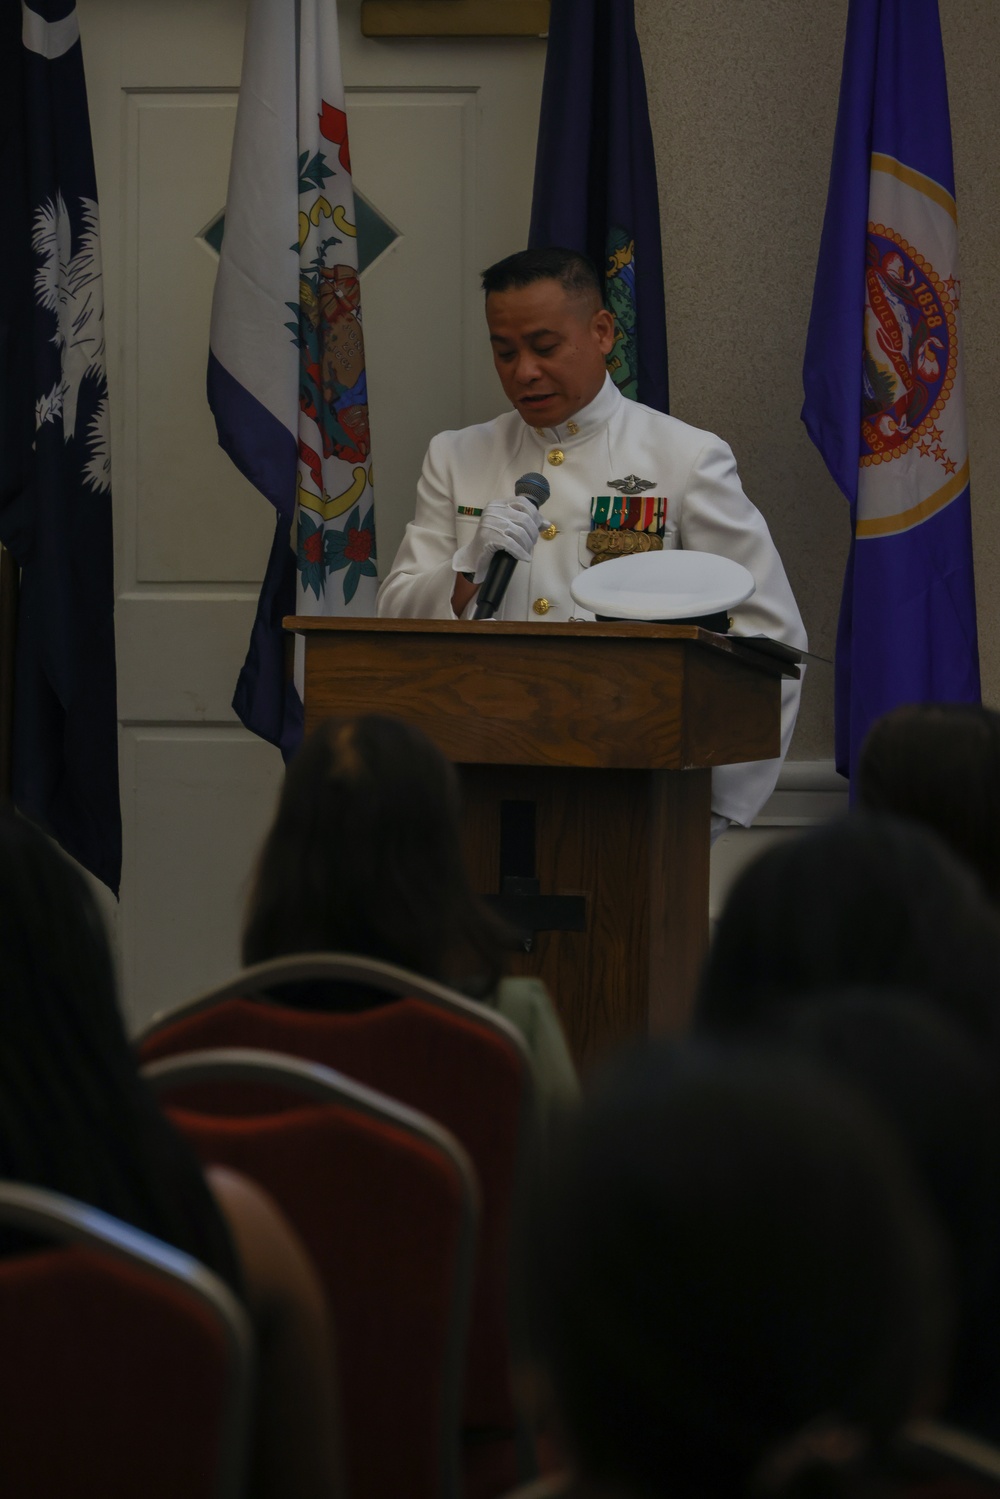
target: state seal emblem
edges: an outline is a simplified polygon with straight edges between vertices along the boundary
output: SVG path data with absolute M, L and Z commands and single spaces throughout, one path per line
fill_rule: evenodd
M 322 149 L 299 156 L 298 242 L 288 248 L 299 257 L 299 301 L 286 304 L 293 318 L 285 325 L 299 352 L 297 522 L 298 612 L 312 611 L 311 595 L 331 613 L 351 605 L 363 584 L 359 605 L 372 607 L 377 577 L 366 369 L 357 250 L 357 226 L 348 216 L 354 202 L 345 111 L 322 100 L 319 125 L 320 135 L 339 149 L 335 158 Z
M 951 295 L 955 287 L 942 283 L 927 259 L 889 228 L 880 224 L 869 226 L 867 249 L 863 392 L 862 463 L 888 461 L 912 447 L 928 430 L 953 389 L 957 357 L 955 313 Z
M 969 483 L 968 453 L 962 392 L 956 210 L 953 195 L 941 184 L 887 154 L 872 153 L 866 259 L 858 497 L 856 531 L 858 538 L 889 535 L 920 524 L 959 496 Z
M 634 236 L 626 229 L 616 224 L 609 231 L 606 244 L 605 281 L 605 304 L 615 317 L 615 341 L 607 360 L 608 371 L 619 390 L 627 397 L 637 400 L 638 362 L 635 251 Z

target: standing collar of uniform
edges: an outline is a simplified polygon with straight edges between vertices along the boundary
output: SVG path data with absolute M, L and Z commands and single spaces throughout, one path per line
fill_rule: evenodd
M 608 423 L 623 398 L 610 376 L 606 373 L 604 385 L 593 400 L 560 426 L 534 429 L 547 441 L 551 438 L 558 444 L 565 446 L 574 442 L 582 442 Z

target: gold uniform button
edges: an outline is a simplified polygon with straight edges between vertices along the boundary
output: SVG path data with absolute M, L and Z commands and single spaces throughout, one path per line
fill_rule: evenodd
M 553 539 L 558 534 L 558 529 L 555 523 L 551 523 L 539 532 L 540 538 L 548 541 Z
M 550 602 L 546 598 L 542 597 L 535 600 L 532 606 L 534 612 L 539 615 L 544 615 L 550 610 L 551 606 Z
M 558 448 L 552 448 L 547 455 L 547 460 L 554 465 L 561 465 L 564 461 L 565 455 L 562 449 Z

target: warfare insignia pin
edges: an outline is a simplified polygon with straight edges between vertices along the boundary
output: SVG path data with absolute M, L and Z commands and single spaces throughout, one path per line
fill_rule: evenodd
M 634 474 L 628 474 L 623 479 L 607 481 L 608 487 L 624 495 L 637 495 L 655 487 L 655 481 L 648 481 L 640 478 Z

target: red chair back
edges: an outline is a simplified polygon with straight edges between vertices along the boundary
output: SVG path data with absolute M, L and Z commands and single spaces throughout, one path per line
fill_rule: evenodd
M 447 1009 L 427 998 L 406 998 L 355 1014 L 297 1010 L 244 998 L 228 998 L 161 1021 L 140 1045 L 144 1062 L 202 1047 L 237 1045 L 283 1052 L 326 1064 L 427 1114 L 445 1126 L 465 1147 L 476 1171 L 481 1191 L 481 1219 L 463 1406 L 467 1499 L 488 1499 L 514 1486 L 526 1474 L 517 1447 L 519 1429 L 510 1376 L 510 1254 L 512 1225 L 530 1162 L 534 1107 L 530 1066 L 522 1046 L 496 1018 L 465 1000 Z M 199 1096 L 198 1106 L 230 1106 L 232 1099 Z M 254 1107 L 275 1108 L 275 1101 L 258 1094 Z
M 195 1276 L 212 1281 L 233 1306 L 221 1310 L 183 1278 L 101 1242 L 93 1223 L 116 1224 L 102 1214 L 72 1203 L 87 1228 L 75 1237 L 92 1242 L 40 1249 L 0 1260 L 0 1492 L 40 1499 L 178 1499 L 236 1499 L 241 1492 L 249 1421 L 251 1338 L 248 1321 L 224 1288 L 204 1267 L 196 1266 Z M 124 1225 L 114 1225 L 129 1242 L 157 1243 Z M 26 1188 L 36 1196 L 64 1204 L 68 1199 Z M 231 1313 L 238 1323 L 236 1348 L 227 1319 Z M 166 1254 L 193 1267 L 195 1263 L 162 1245 Z M 46 1229 L 36 1220 L 32 1232 Z
M 390 1100 L 377 1100 L 345 1079 L 336 1079 L 337 1096 L 304 1098 L 280 1080 L 289 1058 L 267 1057 L 271 1113 L 199 1114 L 177 1103 L 192 1088 L 170 1077 L 170 1067 L 202 1066 L 200 1092 L 224 1087 L 228 1104 L 244 1087 L 253 1097 L 267 1080 L 246 1067 L 248 1052 L 187 1055 L 146 1072 L 174 1124 L 188 1139 L 205 1165 L 225 1165 L 259 1182 L 294 1224 L 324 1283 L 333 1315 L 349 1490 L 354 1499 L 382 1499 L 391 1493 L 425 1499 L 458 1494 L 460 1389 L 474 1251 L 475 1190 L 471 1170 L 458 1147 L 430 1121 L 420 1121 Z M 242 1057 L 243 1079 L 226 1066 L 225 1057 Z M 313 1076 L 332 1077 L 325 1068 L 314 1068 Z

